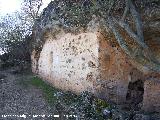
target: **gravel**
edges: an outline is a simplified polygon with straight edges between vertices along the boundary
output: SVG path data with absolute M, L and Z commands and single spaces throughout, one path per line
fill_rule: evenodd
M 18 76 L 13 74 L 12 74 L 7 71 L 0 71 L 1 75 L 2 76 L 6 76 L 5 78 L 1 78 L 0 81 L 0 120 L 23 120 L 25 117 L 25 120 L 50 120 L 52 115 L 53 111 L 51 108 L 51 107 L 44 98 L 43 95 L 42 91 L 33 86 L 24 87 L 22 84 L 18 84 L 19 81 L 23 79 L 20 78 L 23 76 L 19 75 Z M 35 116 L 38 115 L 40 116 Z

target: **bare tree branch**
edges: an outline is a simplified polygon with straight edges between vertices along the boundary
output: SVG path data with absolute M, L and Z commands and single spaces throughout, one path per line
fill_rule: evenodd
M 130 56 L 131 56 L 131 53 L 126 43 L 121 36 L 114 26 L 113 20 L 112 17 L 108 17 L 109 28 L 110 28 L 115 36 L 116 39 L 122 49 Z
M 142 50 L 138 49 L 135 51 L 134 51 L 130 49 L 125 41 L 116 29 L 114 25 L 114 21 L 113 21 L 112 17 L 109 17 L 108 19 L 109 27 L 112 31 L 116 39 L 120 46 L 124 51 L 127 55 L 128 55 L 134 60 L 139 63 L 144 67 L 145 67 L 149 70 L 153 71 L 158 72 L 160 71 L 160 64 L 152 60 L 150 62 L 150 58 L 149 60 L 144 54 L 143 56 Z M 141 50 L 141 54 L 139 53 Z
M 34 21 L 38 16 L 40 8 L 41 7 L 43 2 L 41 1 L 43 0 L 24 0 L 22 10 L 28 15 L 29 15 L 30 18 Z
M 122 20 L 123 22 L 129 10 L 129 4 L 128 0 L 126 0 L 126 5 L 125 10 L 122 17 Z
M 134 41 L 138 43 L 141 47 L 145 48 L 149 48 L 148 47 L 145 43 L 146 42 L 142 42 L 140 38 L 138 37 L 140 36 L 138 36 L 133 32 L 128 24 L 123 21 L 117 21 L 114 17 L 113 19 L 117 24 L 118 22 L 118 25 L 122 27 L 123 29 L 124 27 L 124 29 L 129 35 L 130 36 L 134 39 Z
M 42 6 L 42 0 L 40 0 L 40 2 L 38 6 L 37 5 L 37 10 L 35 16 L 38 16 L 39 11 L 41 6 Z
M 136 10 L 136 9 L 131 0 L 128 0 L 130 8 L 130 11 L 132 15 L 135 22 L 136 26 L 137 33 L 142 43 L 143 42 L 144 42 L 143 28 L 142 25 L 143 25 L 142 22 L 140 15 Z

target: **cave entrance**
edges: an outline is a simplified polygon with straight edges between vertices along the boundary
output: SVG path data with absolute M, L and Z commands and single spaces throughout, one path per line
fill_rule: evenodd
M 142 80 L 138 80 L 134 82 L 129 82 L 128 89 L 126 97 L 127 104 L 128 103 L 131 105 L 135 105 L 133 106 L 137 105 L 143 101 L 144 87 L 144 82 Z

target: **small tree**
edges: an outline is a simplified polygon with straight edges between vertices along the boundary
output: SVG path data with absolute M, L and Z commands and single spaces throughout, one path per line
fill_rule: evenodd
M 20 15 L 17 13 L 14 15 L 16 16 L 5 16 L 5 18 L 1 23 L 2 27 L 1 25 L 0 38 L 2 44 L 1 48 L 2 47 L 8 55 L 8 60 L 12 62 L 14 61 L 14 62 L 18 61 L 29 60 L 30 58 L 29 50 L 30 44 L 29 46 L 30 39 L 27 39 L 27 36 L 30 36 L 30 32 L 29 31 L 25 26 L 24 21 L 20 19 L 16 15 Z
M 15 60 L 22 61 L 30 58 L 31 47 L 30 42 L 31 44 L 31 35 L 34 28 L 34 26 L 33 28 L 34 22 L 38 17 L 40 13 L 40 8 L 42 5 L 42 0 L 24 0 L 22 4 L 22 10 L 19 12 L 14 13 L 11 17 L 11 15 L 7 15 L 3 18 L 1 20 L 0 27 L 1 25 L 0 34 L 0 38 L 1 46 L 6 53 L 9 54 L 9 57 L 11 61 Z

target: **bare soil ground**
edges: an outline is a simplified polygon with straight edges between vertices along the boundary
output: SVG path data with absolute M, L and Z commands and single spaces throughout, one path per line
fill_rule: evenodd
M 52 113 L 52 109 L 43 96 L 43 94 L 41 90 L 31 85 L 25 85 L 25 81 L 23 80 L 28 80 L 32 77 L 34 77 L 30 74 L 26 75 L 20 74 L 12 74 L 10 70 L 6 70 L 4 71 L 0 71 L 0 120 L 23 120 L 25 117 L 25 120 L 33 120 L 31 119 L 38 120 L 49 120 L 52 118 L 49 118 Z M 43 116 L 35 116 L 38 115 L 45 115 L 45 117 Z

